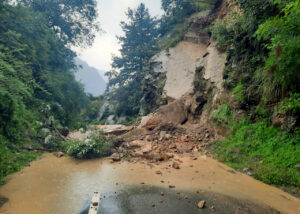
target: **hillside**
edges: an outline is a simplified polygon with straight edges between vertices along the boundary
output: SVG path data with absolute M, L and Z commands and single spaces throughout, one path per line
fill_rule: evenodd
M 86 93 L 90 93 L 94 96 L 98 96 L 104 93 L 104 92 L 106 88 L 106 83 L 102 77 L 100 75 L 98 70 L 97 69 L 90 66 L 85 62 L 81 60 L 78 58 L 76 58 L 75 62 L 78 67 L 76 73 L 75 71 L 75 76 L 76 80 L 82 83 L 84 87 Z

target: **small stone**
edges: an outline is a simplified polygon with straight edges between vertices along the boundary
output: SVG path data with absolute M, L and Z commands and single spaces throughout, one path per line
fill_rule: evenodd
M 180 167 L 178 163 L 177 162 L 173 162 L 172 167 L 175 169 L 180 169 Z
M 169 185 L 169 188 L 175 188 L 175 185 Z
M 171 136 L 170 134 L 166 134 L 165 137 L 166 140 L 168 140 L 172 137 Z
M 199 194 L 201 192 L 198 190 L 197 189 L 196 194 Z
M 144 185 L 146 183 L 142 182 L 140 184 Z
M 206 201 L 205 200 L 201 200 L 203 201 L 200 201 L 197 205 L 199 209 L 203 209 L 205 206 Z
M 164 183 L 163 179 L 161 182 L 162 183 Z
M 145 140 L 149 142 L 150 140 L 151 142 L 151 138 L 150 135 L 147 135 L 145 138 Z
M 166 131 L 161 131 L 160 134 L 160 138 L 161 140 L 165 138 L 166 134 L 167 134 Z
M 152 203 L 152 207 L 155 207 L 156 206 L 155 203 Z
M 94 206 L 98 206 L 98 202 L 93 202 L 92 205 Z
M 163 203 L 163 200 L 160 200 L 160 203 Z
M 112 154 L 110 157 L 113 161 L 120 161 L 121 160 L 121 156 L 117 153 Z
M 209 209 L 209 210 L 214 211 L 215 211 L 215 207 L 214 206 L 210 206 Z
M 186 194 L 184 197 L 184 199 L 188 199 L 189 198 Z
M 161 175 L 163 173 L 160 171 L 156 171 L 156 174 Z
M 164 196 L 164 192 L 161 192 L 161 196 Z
M 299 163 L 294 166 L 299 169 L 300 169 L 300 161 Z

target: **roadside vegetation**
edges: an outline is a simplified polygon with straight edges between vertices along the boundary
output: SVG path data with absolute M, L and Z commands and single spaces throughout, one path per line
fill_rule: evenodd
M 31 151 L 36 150 L 54 150 L 57 146 L 58 142 L 62 140 L 60 131 L 66 127 L 70 129 L 77 128 L 84 119 L 89 115 L 82 110 L 86 108 L 94 108 L 92 99 L 86 95 L 81 84 L 76 81 L 74 75 L 76 68 L 74 61 L 75 54 L 69 47 L 74 46 L 87 46 L 91 44 L 99 27 L 97 22 L 96 1 L 92 0 L 84 1 L 56 1 L 20 0 L 16 1 L 0 0 L 0 7 L 0 127 L 0 180 L 9 174 L 18 170 L 37 157 L 40 153 Z M 66 7 L 61 7 L 62 3 Z
M 248 171 L 256 178 L 266 183 L 282 186 L 288 186 L 290 190 L 297 192 L 300 185 L 300 176 L 297 172 L 295 165 L 300 162 L 300 132 L 299 128 L 300 98 L 299 94 L 300 50 L 299 38 L 300 34 L 300 0 L 273 0 L 263 1 L 255 0 L 251 1 L 237 0 L 236 2 L 240 9 L 215 22 L 210 28 L 212 32 L 212 37 L 217 41 L 219 50 L 227 53 L 228 62 L 224 72 L 224 86 L 231 94 L 229 103 L 224 103 L 211 113 L 211 119 L 218 124 L 231 130 L 231 134 L 223 141 L 213 142 L 212 148 L 217 158 L 234 168 Z M 238 111 L 245 113 L 236 117 Z
M 70 156 L 75 158 L 78 159 L 86 159 L 103 157 L 103 156 L 107 155 L 108 151 L 109 143 L 100 131 L 100 133 L 98 134 L 94 134 L 90 137 L 88 138 L 84 141 L 66 141 L 61 143 L 61 150 L 65 152 Z

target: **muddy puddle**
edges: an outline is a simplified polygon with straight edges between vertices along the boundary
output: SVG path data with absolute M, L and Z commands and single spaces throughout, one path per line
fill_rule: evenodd
M 215 213 L 277 213 L 275 209 L 283 213 L 300 213 L 300 200 L 278 189 L 262 183 L 231 169 L 215 160 L 200 156 L 197 160 L 193 160 L 189 157 L 176 157 L 182 162 L 179 169 L 170 168 L 171 162 L 164 162 L 157 165 L 144 162 L 135 163 L 123 162 L 111 164 L 108 160 L 103 159 L 84 161 L 77 161 L 67 157 L 58 158 L 51 154 L 44 154 L 40 160 L 34 162 L 28 167 L 10 177 L 8 183 L 0 188 L 0 195 L 10 199 L 0 209 L 0 213 L 11 214 L 37 214 L 84 213 L 84 209 L 88 204 L 93 192 L 100 191 L 101 195 L 100 208 L 108 213 L 175 213 L 181 213 L 180 209 L 187 212 L 183 213 L 208 213 L 208 207 L 204 210 L 198 210 L 196 201 L 207 200 L 207 206 L 215 206 Z M 165 192 L 163 199 L 159 193 Z M 170 190 L 169 186 L 176 186 Z M 151 207 L 154 202 L 156 207 Z M 164 200 L 161 204 L 160 200 Z

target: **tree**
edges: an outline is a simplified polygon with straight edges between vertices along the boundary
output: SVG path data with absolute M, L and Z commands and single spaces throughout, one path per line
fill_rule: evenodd
M 122 104 L 122 102 L 128 103 L 125 99 L 133 100 L 135 105 L 137 105 L 142 96 L 142 93 L 138 93 L 142 90 L 143 79 L 149 70 L 149 60 L 158 50 L 156 45 L 159 34 L 158 33 L 158 29 L 157 20 L 150 16 L 148 9 L 146 9 L 144 3 L 140 4 L 136 10 L 128 9 L 126 14 L 129 20 L 128 22 L 121 22 L 121 26 L 125 36 L 118 37 L 121 44 L 120 57 L 114 57 L 113 60 L 112 67 L 116 70 L 107 75 L 110 76 L 109 87 L 117 87 L 117 90 L 128 96 L 130 96 L 121 98 L 119 97 L 115 98 L 119 101 L 119 106 L 127 106 Z M 134 110 L 129 113 L 126 109 L 129 114 L 136 114 L 139 106 L 135 106 Z M 118 112 L 122 112 L 122 107 Z
M 268 45 L 269 55 L 265 61 L 265 70 L 270 71 L 274 76 L 274 80 L 277 84 L 281 86 L 282 91 L 286 91 L 299 92 L 300 68 L 300 1 L 298 0 L 278 1 L 274 0 L 274 4 L 280 6 L 281 12 L 277 16 L 269 18 L 266 22 L 260 25 L 256 34 L 260 40 L 267 40 L 271 41 Z
M 175 25 L 184 23 L 187 17 L 191 16 L 194 13 L 210 9 L 211 9 L 221 0 L 162 0 L 161 2 L 161 6 L 165 13 L 162 18 L 161 21 L 161 26 L 160 31 L 162 35 L 164 35 L 168 33 L 174 29 Z M 174 35 L 170 35 L 173 36 L 174 38 Z
M 95 33 L 100 30 L 99 25 L 97 21 L 97 16 L 98 16 L 96 8 L 97 4 L 96 0 L 19 0 L 17 1 L 36 12 L 42 13 L 46 18 L 49 25 L 55 32 L 64 43 L 71 44 L 77 46 L 82 46 L 91 45 L 95 37 Z

